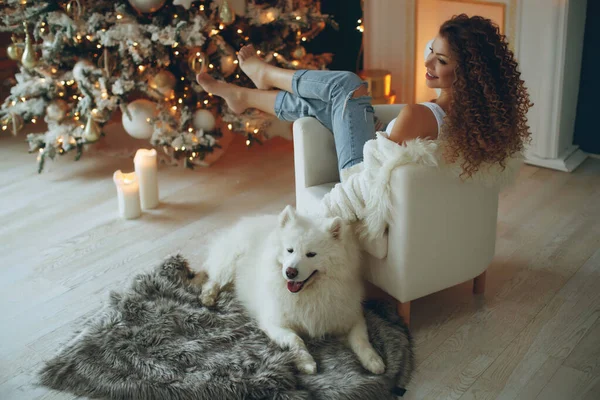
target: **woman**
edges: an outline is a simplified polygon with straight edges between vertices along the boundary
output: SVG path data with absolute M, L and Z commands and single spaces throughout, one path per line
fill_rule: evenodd
M 404 106 L 398 117 L 388 125 L 389 139 L 400 144 L 412 139 L 439 139 L 445 141 L 444 156 L 448 163 L 460 161 L 464 177 L 470 177 L 484 163 L 499 163 L 502 167 L 508 158 L 521 150 L 529 135 L 526 114 L 531 105 L 512 51 L 508 47 L 505 37 L 491 20 L 476 16 L 471 17 L 461 14 L 447 21 L 442 25 L 425 62 L 427 87 L 441 90 L 439 97 L 431 102 Z M 365 83 L 355 74 L 348 72 L 302 70 L 296 71 L 279 68 L 268 64 L 258 58 L 253 46 L 246 46 L 239 51 L 240 66 L 256 85 L 257 89 L 242 88 L 235 85 L 216 81 L 206 73 L 198 75 L 197 80 L 204 89 L 225 99 L 234 112 L 240 113 L 251 107 L 275 115 L 280 119 L 290 121 L 307 116 L 314 117 L 334 133 L 339 169 L 343 170 L 363 161 L 363 144 L 375 137 L 376 123 Z

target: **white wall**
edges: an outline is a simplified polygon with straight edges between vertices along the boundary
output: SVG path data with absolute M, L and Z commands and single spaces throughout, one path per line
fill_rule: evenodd
M 533 136 L 532 143 L 526 151 L 527 161 L 532 164 L 563 170 L 571 170 L 585 159 L 585 154 L 572 144 L 580 74 L 585 20 L 586 0 L 492 0 L 506 5 L 506 32 L 518 59 L 523 78 L 535 105 L 527 115 Z M 383 68 L 392 71 L 392 89 L 396 91 L 398 103 L 411 103 L 415 101 L 415 88 L 416 54 L 422 53 L 423 49 L 415 49 L 415 13 L 417 0 L 366 0 L 365 5 L 365 68 Z M 469 3 L 465 3 L 465 11 Z
M 574 125 L 578 94 L 585 21 L 586 0 L 565 0 L 559 1 L 537 0 L 522 0 L 520 4 L 519 51 L 517 55 L 523 78 L 535 105 L 530 111 L 528 116 L 533 138 L 531 145 L 526 153 L 527 161 L 532 164 L 557 169 L 570 171 L 585 159 L 585 155 L 573 145 Z
M 364 5 L 364 22 L 365 26 L 364 39 L 365 48 L 364 69 L 388 69 L 392 75 L 392 90 L 396 92 L 396 103 L 409 103 L 413 101 L 414 85 L 413 73 L 414 69 L 414 16 L 415 4 L 414 0 L 365 0 Z

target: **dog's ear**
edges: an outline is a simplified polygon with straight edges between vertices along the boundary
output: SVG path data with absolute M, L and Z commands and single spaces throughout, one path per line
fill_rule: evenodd
M 331 236 L 335 239 L 339 239 L 341 237 L 343 225 L 343 220 L 339 217 L 334 217 L 329 223 L 327 229 L 327 230 Z
M 296 219 L 296 212 L 293 206 L 287 205 L 284 210 L 280 213 L 279 218 L 279 223 L 280 227 L 283 227 L 290 222 Z

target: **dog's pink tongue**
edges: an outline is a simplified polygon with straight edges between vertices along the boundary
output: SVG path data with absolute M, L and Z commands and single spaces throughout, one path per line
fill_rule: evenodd
M 303 282 L 299 281 L 301 282 L 288 281 L 287 283 L 287 287 L 290 292 L 295 293 L 296 293 L 301 290 L 303 286 Z

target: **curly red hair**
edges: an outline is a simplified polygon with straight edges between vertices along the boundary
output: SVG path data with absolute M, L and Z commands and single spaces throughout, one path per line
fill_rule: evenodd
M 452 85 L 452 99 L 446 118 L 444 133 L 446 143 L 444 155 L 449 162 L 456 162 L 460 160 L 464 176 L 469 177 L 485 163 L 499 163 L 503 168 L 507 159 L 522 150 L 530 135 L 526 114 L 532 104 L 518 68 L 513 52 L 509 49 L 505 35 L 500 34 L 499 27 L 490 20 L 479 16 L 469 17 L 462 13 L 445 22 L 440 28 L 439 33 L 449 44 L 452 56 L 456 58 L 455 79 Z

